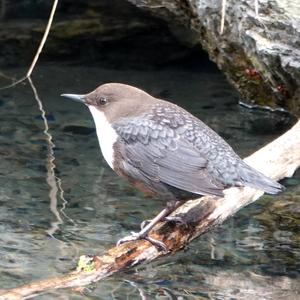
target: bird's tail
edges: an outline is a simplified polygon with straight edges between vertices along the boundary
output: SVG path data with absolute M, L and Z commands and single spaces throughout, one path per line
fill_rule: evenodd
M 240 179 L 243 185 L 259 189 L 269 194 L 276 194 L 285 189 L 284 186 L 273 180 L 269 178 L 253 168 L 249 166 L 245 163 L 243 163 L 239 171 Z

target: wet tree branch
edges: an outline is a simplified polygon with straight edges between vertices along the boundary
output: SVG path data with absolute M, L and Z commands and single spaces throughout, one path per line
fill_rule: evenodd
M 188 202 L 184 205 L 178 208 L 175 214 L 178 215 L 186 221 L 186 225 L 177 225 L 170 223 L 162 222 L 155 227 L 150 233 L 151 237 L 161 240 L 166 244 L 168 251 L 160 251 L 147 241 L 139 241 L 129 242 L 110 249 L 102 256 L 89 256 L 85 255 L 81 256 L 76 270 L 68 273 L 63 276 L 41 280 L 8 290 L 0 290 L 0 300 L 6 300 L 28 298 L 55 289 L 82 286 L 100 280 L 126 268 L 134 267 L 142 263 L 147 263 L 162 256 L 168 255 L 183 248 L 191 241 L 197 237 L 223 222 L 229 217 L 235 214 L 238 210 L 255 201 L 264 193 L 251 188 L 232 188 L 225 190 L 225 198 L 208 197 L 204 197 L 200 199 Z M 278 180 L 285 177 L 290 177 L 300 165 L 300 120 L 298 123 L 287 132 L 272 142 L 245 159 L 245 161 L 271 178 Z

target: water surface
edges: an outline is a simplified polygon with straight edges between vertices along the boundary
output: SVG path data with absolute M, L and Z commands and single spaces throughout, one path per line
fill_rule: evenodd
M 146 90 L 153 95 L 172 100 L 195 114 L 225 138 L 241 156 L 246 156 L 282 133 L 286 128 L 285 115 L 261 111 L 250 111 L 238 105 L 238 95 L 228 84 L 222 75 L 215 71 L 189 72 L 184 70 L 168 69 L 157 71 L 114 70 L 71 66 L 54 67 L 45 65 L 37 68 L 32 79 L 44 108 L 49 129 L 47 135 L 39 105 L 29 84 L 25 83 L 0 92 L 0 288 L 9 288 L 35 280 L 62 274 L 76 267 L 78 257 L 82 254 L 101 254 L 119 239 L 133 230 L 138 230 L 141 221 L 152 217 L 165 205 L 157 199 L 149 200 L 133 189 L 110 170 L 99 151 L 92 118 L 84 106 L 59 97 L 61 93 L 87 93 L 101 83 L 113 81 L 133 84 Z M 294 178 L 284 180 L 287 190 L 279 196 L 265 196 L 255 203 L 242 210 L 224 224 L 199 238 L 183 251 L 145 266 L 119 274 L 89 286 L 83 293 L 67 290 L 37 297 L 39 299 L 59 298 L 80 299 L 243 299 L 280 299 L 299 299 L 300 219 L 300 172 Z M 16 76 L 26 71 L 21 69 L 9 69 L 6 74 Z

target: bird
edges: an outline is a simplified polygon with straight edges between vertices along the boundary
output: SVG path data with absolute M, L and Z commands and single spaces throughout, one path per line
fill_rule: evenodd
M 235 152 L 229 144 L 212 129 L 199 119 L 181 107 L 171 102 L 154 97 L 141 89 L 123 83 L 104 83 L 88 94 L 62 94 L 62 96 L 86 105 L 91 113 L 93 118 L 100 147 L 104 158 L 110 167 L 120 176 L 124 178 L 136 188 L 149 196 L 157 197 L 165 202 L 165 208 L 138 232 L 133 232 L 128 236 L 118 241 L 118 244 L 139 239 L 146 239 L 158 247 L 165 248 L 163 243 L 153 239 L 148 236 L 149 231 L 159 222 L 166 218 L 175 210 L 186 201 L 195 199 L 207 195 L 223 197 L 225 188 L 247 186 L 258 189 L 270 194 L 276 194 L 284 189 L 281 184 L 267 177 L 244 162 Z

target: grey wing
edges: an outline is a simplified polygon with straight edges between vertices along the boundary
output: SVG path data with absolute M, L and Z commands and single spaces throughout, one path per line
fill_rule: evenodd
M 115 124 L 115 128 L 124 142 L 120 150 L 123 154 L 129 167 L 132 168 L 131 172 L 140 178 L 146 178 L 146 180 L 153 180 L 157 182 L 161 182 L 182 190 L 201 195 L 212 195 L 223 196 L 224 185 L 217 181 L 209 172 L 207 168 L 207 161 L 194 146 L 182 136 L 177 133 L 176 130 L 155 124 L 148 121 L 142 122 L 127 122 L 125 127 L 120 124 Z

